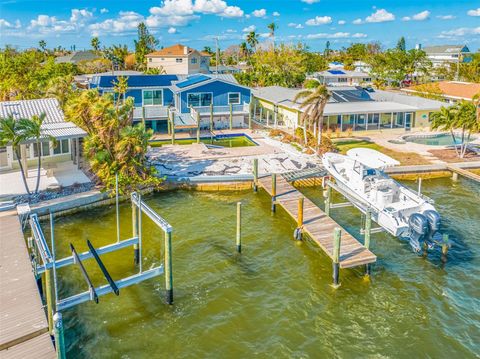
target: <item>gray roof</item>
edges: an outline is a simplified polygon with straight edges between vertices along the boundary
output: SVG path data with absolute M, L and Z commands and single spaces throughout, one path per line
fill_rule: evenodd
M 313 73 L 313 76 L 318 77 L 318 76 L 329 77 L 337 78 L 350 77 L 367 78 L 371 76 L 368 73 L 356 71 L 346 70 L 342 68 L 340 69 L 331 69 L 319 72 Z
M 424 51 L 428 54 L 449 54 L 463 52 L 470 52 L 467 46 L 465 45 L 440 45 L 438 46 L 432 46 L 424 47 L 423 50 Z
M 62 56 L 55 58 L 55 63 L 73 63 L 75 64 L 81 61 L 90 61 L 101 58 L 101 56 L 91 50 L 87 50 L 85 51 L 77 51 L 65 56 Z
M 328 87 L 332 94 L 324 110 L 324 115 L 376 112 L 391 112 L 427 110 L 437 110 L 444 104 L 443 102 L 386 91 L 377 90 L 373 92 L 368 92 L 360 87 Z M 252 91 L 253 95 L 258 98 L 271 102 L 277 105 L 301 111 L 299 104 L 293 101 L 294 97 L 303 89 L 295 89 L 278 86 L 269 86 L 271 87 L 257 88 Z
M 86 132 L 71 122 L 65 121 L 63 112 L 60 107 L 57 99 L 53 98 L 46 98 L 44 99 L 23 100 L 0 102 L 0 118 L 5 118 L 11 115 L 16 119 L 26 118 L 30 118 L 35 115 L 40 116 L 43 112 L 46 116 L 46 117 L 42 125 L 42 131 L 43 135 L 52 136 L 59 139 L 64 138 L 82 137 L 86 136 Z

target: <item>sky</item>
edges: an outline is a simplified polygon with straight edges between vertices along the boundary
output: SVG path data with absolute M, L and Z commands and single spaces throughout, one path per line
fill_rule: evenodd
M 92 36 L 98 36 L 102 45 L 126 44 L 132 49 L 138 23 L 144 21 L 159 42 L 159 46 L 167 47 L 177 42 L 200 50 L 205 46 L 215 47 L 215 37 L 218 37 L 221 49 L 242 42 L 248 32 L 254 30 L 265 40 L 268 36 L 267 25 L 273 22 L 278 26 L 275 41 L 289 43 L 299 42 L 306 43 L 312 50 L 323 50 L 327 40 L 335 50 L 355 42 L 379 41 L 384 47 L 393 47 L 402 35 L 406 38 L 407 47 L 411 48 L 418 44 L 423 46 L 466 43 L 473 52 L 480 48 L 480 1 L 467 0 L 423 0 L 381 1 L 359 0 L 352 1 L 334 0 L 152 0 L 119 1 L 81 0 L 72 1 L 46 0 L 0 0 L 0 48 L 8 44 L 21 49 L 38 46 L 39 40 L 45 40 L 49 48 L 60 46 L 70 49 L 73 44 L 78 49 L 89 49 Z

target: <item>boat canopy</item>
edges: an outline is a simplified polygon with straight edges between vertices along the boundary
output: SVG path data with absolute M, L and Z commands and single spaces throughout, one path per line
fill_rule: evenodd
M 359 162 L 368 167 L 376 169 L 383 169 L 388 167 L 392 167 L 396 166 L 400 164 L 400 162 L 378 151 L 372 149 L 366 148 L 354 148 L 347 151 L 347 155 L 351 158 Z

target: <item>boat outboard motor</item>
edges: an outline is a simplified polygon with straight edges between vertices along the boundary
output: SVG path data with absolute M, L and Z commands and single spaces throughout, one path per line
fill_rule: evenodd
M 439 213 L 433 210 L 427 210 L 422 214 L 427 218 L 429 227 L 429 232 L 425 239 L 427 243 L 429 249 L 433 248 L 435 244 L 433 238 L 436 232 L 440 230 L 441 219 Z
M 420 241 L 424 240 L 428 234 L 429 230 L 429 225 L 427 217 L 420 213 L 413 213 L 409 218 L 408 222 L 409 228 L 409 232 L 410 244 L 416 253 L 421 251 Z

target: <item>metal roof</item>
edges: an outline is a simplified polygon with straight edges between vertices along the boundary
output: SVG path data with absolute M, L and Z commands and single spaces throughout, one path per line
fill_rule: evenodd
M 200 74 L 195 74 L 187 77 L 187 79 L 181 81 L 176 83 L 175 86 L 182 89 L 196 84 L 201 83 L 210 79 L 208 76 Z
M 177 75 L 146 75 L 142 74 L 140 75 L 132 75 L 126 76 L 127 78 L 128 87 L 131 88 L 136 87 L 140 88 L 149 87 L 167 87 L 172 85 L 172 82 L 180 80 Z M 114 83 L 118 82 L 118 76 L 106 75 L 102 75 L 98 76 L 93 76 L 92 83 L 102 88 L 112 88 L 115 86 Z
M 49 135 L 57 138 L 80 137 L 86 136 L 86 132 L 74 124 L 70 122 L 65 121 L 63 111 L 61 110 L 57 99 L 53 98 L 47 98 L 43 99 L 23 100 L 14 101 L 0 102 L 0 118 L 5 118 L 11 115 L 16 120 L 23 118 L 30 118 L 35 115 L 40 116 L 43 112 L 46 116 L 42 126 L 42 131 L 43 135 Z
M 428 54 L 455 54 L 461 52 L 470 52 L 470 51 L 466 45 L 440 45 L 438 46 L 432 46 L 424 47 L 422 50 L 426 52 Z

